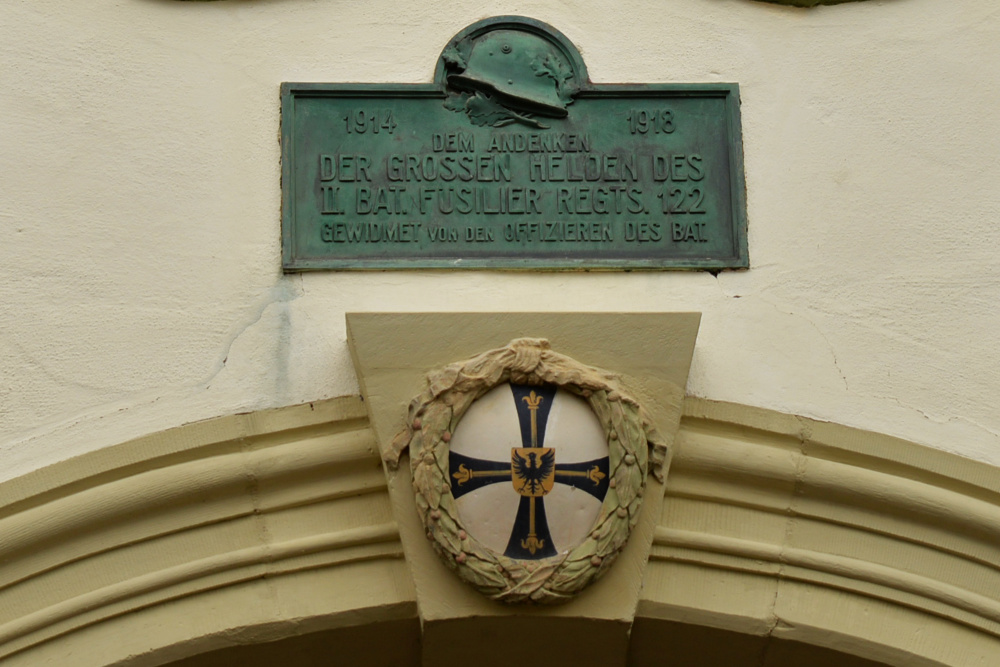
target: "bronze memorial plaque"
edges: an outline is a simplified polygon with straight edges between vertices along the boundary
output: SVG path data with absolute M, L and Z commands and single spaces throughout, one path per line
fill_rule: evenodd
M 538 269 L 714 269 L 747 267 L 746 213 L 738 87 L 734 84 L 591 84 L 580 53 L 561 33 L 542 23 L 519 17 L 496 17 L 469 26 L 448 43 L 438 61 L 433 84 L 354 84 L 286 83 L 282 85 L 282 125 L 283 263 L 285 270 L 449 268 Z

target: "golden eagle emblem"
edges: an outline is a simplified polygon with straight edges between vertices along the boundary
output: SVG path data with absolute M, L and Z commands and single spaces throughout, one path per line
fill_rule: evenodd
M 511 457 L 512 482 L 515 489 L 520 495 L 527 497 L 542 497 L 551 491 L 555 482 L 555 450 L 551 448 L 531 447 L 533 448 L 512 448 Z

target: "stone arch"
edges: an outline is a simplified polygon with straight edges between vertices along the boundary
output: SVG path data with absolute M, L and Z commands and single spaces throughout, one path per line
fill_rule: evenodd
M 360 398 L 343 398 L 193 423 L 79 457 L 0 485 L 0 655 L 6 664 L 142 665 L 273 664 L 274 655 L 297 656 L 297 664 L 325 664 L 333 651 L 349 651 L 354 664 L 441 664 L 421 654 L 419 614 L 396 523 L 416 518 L 392 517 L 378 454 Z M 1000 652 L 1000 472 L 989 466 L 889 437 L 766 410 L 688 397 L 685 403 L 660 520 L 628 646 L 609 646 L 607 656 L 583 656 L 583 664 L 743 665 L 986 665 Z M 553 614 L 534 614 L 530 622 L 549 633 L 586 632 L 586 622 Z M 471 618 L 465 634 L 472 646 L 499 631 Z M 515 614 L 504 627 L 515 628 L 522 620 Z

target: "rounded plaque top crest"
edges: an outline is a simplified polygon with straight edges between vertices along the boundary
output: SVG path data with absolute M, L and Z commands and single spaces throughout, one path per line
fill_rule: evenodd
M 586 67 L 576 47 L 561 33 L 545 23 L 525 17 L 501 16 L 480 21 L 463 30 L 450 41 L 442 52 L 435 75 L 435 81 L 443 85 L 448 96 L 444 106 L 450 110 L 466 114 L 473 125 L 499 127 L 516 124 L 542 129 L 549 128 L 540 118 L 565 118 L 575 96 L 589 84 Z
M 410 403 L 406 427 L 396 436 L 386 457 L 389 466 L 396 466 L 403 451 L 409 448 L 417 508 L 435 550 L 461 578 L 492 599 L 507 602 L 557 603 L 567 600 L 605 573 L 624 546 L 638 518 L 648 471 L 660 476 L 667 450 L 641 405 L 628 393 L 614 374 L 584 365 L 551 349 L 547 340 L 522 338 L 462 362 L 454 363 L 428 375 L 428 388 Z

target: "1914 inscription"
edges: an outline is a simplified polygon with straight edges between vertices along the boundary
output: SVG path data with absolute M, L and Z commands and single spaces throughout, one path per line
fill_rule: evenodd
M 461 32 L 444 51 L 434 85 L 284 84 L 282 90 L 284 263 L 286 270 L 393 268 L 719 268 L 747 266 L 743 181 L 737 91 L 735 84 L 607 86 L 588 84 L 582 60 L 566 39 L 548 27 L 526 19 L 492 19 Z

